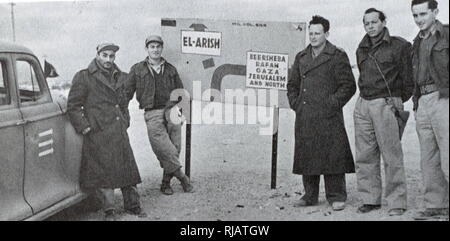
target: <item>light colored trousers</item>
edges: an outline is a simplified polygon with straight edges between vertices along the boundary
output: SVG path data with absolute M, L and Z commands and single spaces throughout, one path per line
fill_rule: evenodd
M 356 164 L 357 185 L 359 194 L 363 204 L 382 205 L 382 187 L 380 157 L 380 153 L 384 162 L 385 176 L 385 198 L 390 209 L 401 208 L 407 209 L 407 189 L 402 147 L 399 132 L 398 122 L 392 109 L 392 105 L 388 105 L 386 99 L 382 98 L 371 100 L 366 100 L 360 97 L 358 98 L 354 112 L 356 155 L 355 166 Z M 398 109 L 403 109 L 403 104 L 401 98 L 393 97 L 392 101 Z
M 419 137 L 421 156 L 421 166 L 424 189 L 424 203 L 426 208 L 449 208 L 449 182 L 448 178 L 449 170 L 449 99 L 439 99 L 439 92 L 434 92 L 420 97 L 418 110 L 415 114 L 416 122 L 416 129 Z
M 156 109 L 158 110 L 145 111 L 144 117 L 146 122 L 149 140 L 153 151 L 159 161 L 161 166 L 164 170 L 164 172 L 169 174 L 173 173 L 182 167 L 179 160 L 179 157 L 181 149 L 181 124 L 175 124 L 170 121 L 166 121 L 165 115 L 168 116 L 169 112 L 162 109 Z

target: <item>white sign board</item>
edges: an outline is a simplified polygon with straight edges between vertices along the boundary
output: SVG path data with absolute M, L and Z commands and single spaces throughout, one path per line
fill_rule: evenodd
M 306 35 L 307 25 L 303 22 L 282 22 L 235 20 L 197 19 L 161 19 L 161 31 L 164 41 L 164 58 L 176 67 L 184 87 L 194 100 L 212 100 L 216 102 L 232 103 L 245 105 L 274 106 L 273 99 L 278 98 L 278 107 L 283 108 L 290 108 L 286 92 L 288 77 L 292 70 L 292 65 L 297 54 L 306 47 Z M 227 94 L 236 94 L 244 92 L 245 98 L 227 98 Z M 250 101 L 256 96 L 257 103 Z
M 222 37 L 220 32 L 215 32 L 193 31 L 181 31 L 181 43 L 182 45 L 181 49 L 183 54 L 196 54 L 203 55 L 220 56 L 221 54 Z
M 265 53 L 259 52 L 247 52 L 246 79 L 246 88 L 263 88 L 268 89 L 287 90 L 288 72 L 288 61 L 289 57 L 288 54 Z

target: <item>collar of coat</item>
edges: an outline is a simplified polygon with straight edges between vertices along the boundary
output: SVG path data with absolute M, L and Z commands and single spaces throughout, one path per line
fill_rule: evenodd
M 444 25 L 438 20 L 436 20 L 435 27 L 435 33 L 431 36 L 436 35 L 438 39 L 440 37 L 445 35 L 444 31 Z M 419 32 L 416 37 L 415 36 L 414 43 L 420 42 L 419 41 L 421 40 L 421 32 Z
M 371 48 L 372 46 L 371 39 L 370 41 L 370 36 L 367 34 L 366 34 L 359 45 L 359 48 Z M 387 42 L 389 45 L 391 42 L 391 37 L 388 29 L 386 28 L 384 28 L 383 37 L 381 40 L 383 42 Z
M 98 66 L 96 62 L 96 59 L 92 60 L 88 67 L 89 73 L 92 74 L 93 74 L 98 71 L 101 72 L 101 70 Z M 113 74 L 115 74 L 119 72 L 121 72 L 121 71 L 115 63 L 113 63 Z
M 151 67 L 149 63 L 149 57 L 146 57 L 143 61 L 139 62 L 137 70 L 137 72 L 139 75 L 139 76 L 143 77 L 148 74 L 151 74 L 153 77 L 153 73 L 150 70 Z M 161 73 L 164 73 L 165 68 L 168 63 L 167 62 L 163 57 L 162 59 L 161 68 Z
M 319 56 L 322 54 L 330 55 L 334 55 L 336 51 L 338 48 L 334 45 L 328 41 L 326 41 L 326 45 Z M 300 52 L 300 57 L 302 57 L 306 55 L 311 55 L 312 57 L 312 47 L 310 43 L 307 48 Z
M 158 74 L 162 73 L 160 74 L 164 73 L 164 69 L 165 63 L 166 62 L 164 58 L 161 58 L 160 62 L 157 64 L 156 65 L 152 64 L 149 58 L 148 56 L 146 59 L 148 67 L 149 68 L 154 71 L 150 71 L 154 78 L 154 72 L 158 73 Z M 158 71 L 159 68 L 159 73 Z
M 88 68 L 88 72 L 102 83 L 114 91 L 124 83 L 125 79 L 126 78 L 120 78 L 120 74 L 117 82 L 116 87 L 114 88 L 102 73 L 102 71 L 97 64 L 96 59 L 93 59 L 89 65 Z M 120 69 L 118 68 L 116 64 L 113 64 L 113 76 L 122 73 Z
M 300 64 L 302 67 L 302 73 L 305 74 L 311 70 L 316 68 L 327 62 L 332 59 L 332 58 L 336 53 L 338 51 L 342 51 L 344 50 L 338 48 L 327 40 L 325 48 L 322 51 L 317 57 L 313 59 L 312 56 L 312 46 L 310 45 L 305 49 L 299 53 L 300 60 Z M 309 60 L 314 59 L 311 61 Z M 309 57 L 307 58 L 304 57 Z

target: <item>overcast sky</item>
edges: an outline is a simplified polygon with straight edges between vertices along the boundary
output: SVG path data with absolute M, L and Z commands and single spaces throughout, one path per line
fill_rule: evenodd
M 96 1 L 34 2 L 27 2 L 17 1 L 15 8 L 17 42 L 26 46 L 33 50 L 41 61 L 45 54 L 48 60 L 56 67 L 62 79 L 71 79 L 76 71 L 86 67 L 95 54 L 95 47 L 101 42 L 108 41 L 117 43 L 121 48 L 117 55 L 116 63 L 126 72 L 132 65 L 145 57 L 144 46 L 145 37 L 150 34 L 160 34 L 160 18 L 205 18 L 209 19 L 308 22 L 312 15 L 318 14 L 327 18 L 331 21 L 330 39 L 334 44 L 345 49 L 354 65 L 356 47 L 365 33 L 361 22 L 363 13 L 367 8 L 374 7 L 384 11 L 388 18 L 388 27 L 392 35 L 398 35 L 412 41 L 418 30 L 411 15 L 410 6 L 410 0 L 252 0 L 98 0 Z M 12 41 L 12 33 L 10 7 L 7 3 L 12 0 L 0 0 L 0 40 Z M 445 23 L 449 23 L 449 2 L 445 0 L 438 0 L 440 10 L 439 19 Z

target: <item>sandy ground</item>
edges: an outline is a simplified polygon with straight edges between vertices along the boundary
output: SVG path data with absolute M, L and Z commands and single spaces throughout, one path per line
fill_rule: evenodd
M 148 218 L 139 218 L 124 213 L 120 191 L 116 190 L 116 204 L 118 208 L 118 219 L 123 221 L 134 220 L 161 220 L 178 221 L 203 220 L 207 221 L 226 220 L 389 220 L 411 220 L 415 212 L 421 208 L 422 198 L 420 193 L 421 185 L 421 176 L 419 167 L 419 146 L 413 114 L 406 128 L 403 143 L 408 189 L 408 203 L 409 209 L 405 215 L 398 217 L 388 217 L 386 205 L 380 210 L 363 215 L 355 212 L 360 203 L 358 199 L 356 189 L 356 174 L 347 174 L 348 203 L 345 211 L 333 212 L 326 201 L 324 195 L 323 178 L 321 183 L 320 202 L 318 206 L 303 208 L 294 208 L 293 204 L 304 194 L 300 176 L 292 174 L 294 139 L 294 112 L 286 109 L 280 110 L 280 120 L 278 154 L 277 190 L 270 189 L 272 136 L 259 136 L 260 125 L 192 125 L 192 150 L 191 179 L 195 189 L 194 193 L 183 193 L 179 183 L 175 178 L 172 182 L 175 194 L 171 196 L 163 195 L 159 190 L 162 174 L 162 170 L 149 145 L 142 111 L 137 109 L 137 105 L 134 100 L 130 106 L 132 121 L 129 131 L 131 143 L 144 182 L 138 186 L 144 211 L 148 214 Z M 70 208 L 52 217 L 50 220 L 102 220 L 103 212 L 81 212 L 75 208 Z M 356 95 L 344 108 L 347 131 L 354 151 L 354 135 L 352 115 L 356 99 Z M 406 110 L 412 110 L 412 102 L 406 102 Z M 181 158 L 184 164 L 184 150 Z M 198 110 L 194 110 L 194 114 L 198 114 Z

